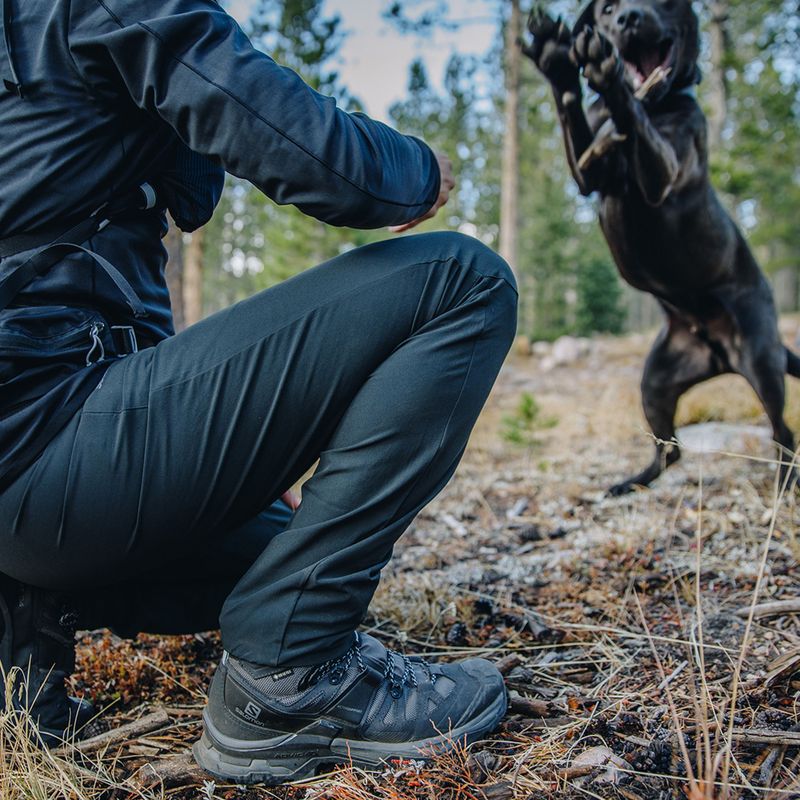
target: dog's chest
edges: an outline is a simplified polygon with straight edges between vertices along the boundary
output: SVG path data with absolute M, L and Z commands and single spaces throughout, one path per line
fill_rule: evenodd
M 674 205 L 669 198 L 662 207 L 654 208 L 646 203 L 636 188 L 632 187 L 630 191 L 603 196 L 600 208 L 600 221 L 603 232 L 622 275 L 630 283 L 638 288 L 652 291 L 663 281 L 667 283 L 675 280 L 674 265 L 686 261 L 688 228 L 691 223 L 677 209 L 664 207 Z

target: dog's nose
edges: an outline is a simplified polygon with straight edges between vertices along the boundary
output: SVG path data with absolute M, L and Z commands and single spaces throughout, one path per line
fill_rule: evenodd
M 629 9 L 623 12 L 618 16 L 617 23 L 621 30 L 625 30 L 638 27 L 641 23 L 643 18 L 643 13 L 638 9 Z

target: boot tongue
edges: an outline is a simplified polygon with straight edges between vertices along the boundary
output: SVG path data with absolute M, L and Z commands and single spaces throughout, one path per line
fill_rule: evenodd
M 357 633 L 362 659 L 370 664 L 374 668 L 381 671 L 385 668 L 388 650 L 380 641 L 368 634 L 363 634 Z

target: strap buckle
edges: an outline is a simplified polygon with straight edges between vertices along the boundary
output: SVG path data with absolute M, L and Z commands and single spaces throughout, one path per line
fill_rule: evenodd
M 110 326 L 112 340 L 114 345 L 115 353 L 120 356 L 134 354 L 139 352 L 138 341 L 134 330 L 132 326 Z

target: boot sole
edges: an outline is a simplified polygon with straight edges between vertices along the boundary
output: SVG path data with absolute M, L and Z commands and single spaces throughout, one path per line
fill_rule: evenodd
M 275 786 L 314 777 L 326 768 L 347 764 L 366 769 L 379 769 L 391 760 L 428 760 L 435 754 L 449 751 L 457 744 L 469 744 L 478 740 L 495 729 L 506 714 L 507 700 L 504 693 L 478 717 L 446 734 L 412 742 L 392 743 L 373 742 L 297 734 L 291 734 L 268 740 L 245 742 L 227 737 L 217 731 L 205 710 L 202 738 L 193 747 L 194 758 L 202 768 L 216 778 L 244 785 L 260 784 Z

